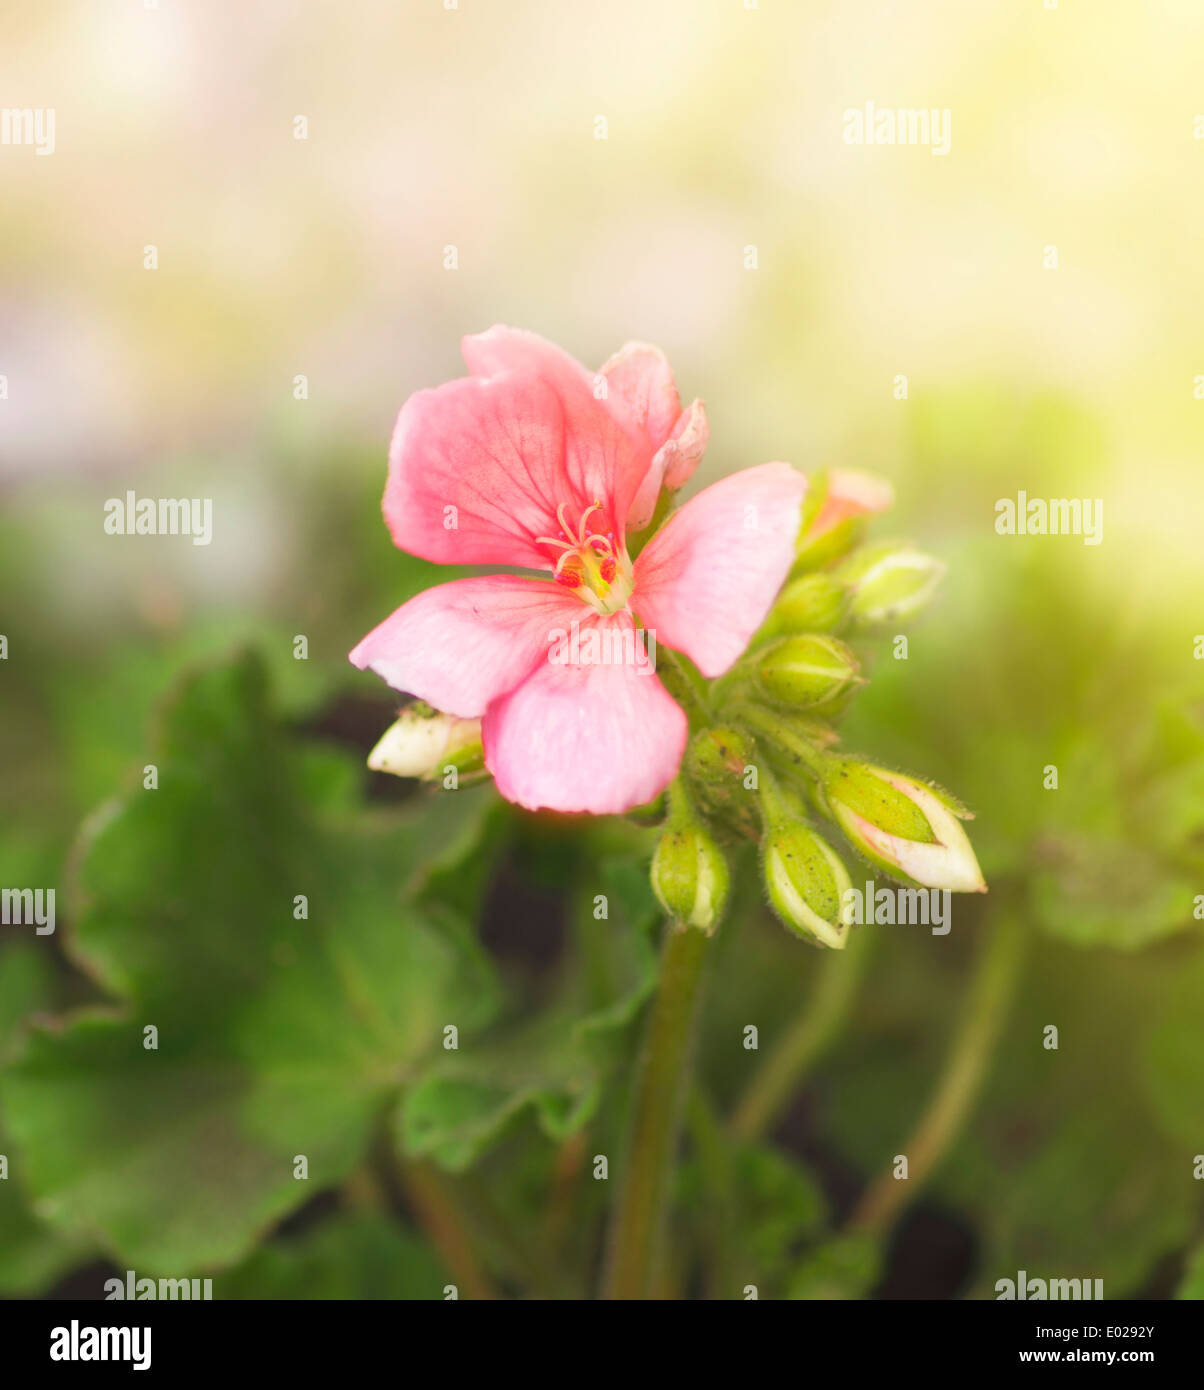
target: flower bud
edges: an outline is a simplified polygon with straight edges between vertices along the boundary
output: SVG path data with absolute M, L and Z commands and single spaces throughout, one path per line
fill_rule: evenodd
M 876 476 L 855 471 L 838 469 L 817 474 L 810 479 L 811 486 L 804 502 L 793 573 L 815 569 L 844 554 L 860 540 L 865 528 L 864 517 L 887 509 L 893 501 L 893 491 L 889 483 Z
M 691 787 L 705 813 L 722 820 L 726 827 L 754 839 L 759 832 L 759 819 L 755 798 L 757 757 L 755 745 L 749 736 L 735 728 L 715 727 L 699 731 L 688 745 L 684 765 Z M 749 770 L 754 773 L 750 783 Z
M 711 935 L 721 919 L 730 891 L 730 872 L 722 851 L 700 822 L 686 806 L 680 787 L 671 797 L 673 808 L 669 823 L 657 846 L 651 866 L 651 883 L 656 896 L 668 916 L 675 921 Z
M 824 635 L 805 634 L 785 638 L 766 649 L 757 662 L 756 677 L 761 689 L 773 699 L 797 709 L 812 709 L 835 701 L 858 683 L 858 664 L 851 650 L 837 639 Z
M 370 753 L 367 762 L 372 770 L 401 776 L 434 780 L 450 765 L 461 773 L 476 771 L 483 766 L 480 720 L 458 718 L 435 710 L 423 702 L 416 702 L 404 708 Z
M 941 562 L 906 543 L 894 541 L 863 547 L 842 564 L 835 574 L 853 590 L 849 614 L 858 625 L 866 626 L 901 623 L 918 614 L 932 597 L 945 572 L 945 567 Z
M 785 586 L 758 635 L 762 638 L 788 633 L 833 632 L 839 628 L 847 612 L 851 596 L 848 587 L 825 571 L 798 576 Z
M 771 824 L 766 834 L 763 851 L 763 874 L 771 905 L 775 913 L 791 931 L 820 945 L 836 949 L 844 949 L 849 925 L 850 909 L 845 895 L 851 888 L 850 878 L 842 862 L 824 839 L 803 822 L 781 822 Z
M 823 794 L 830 812 L 854 847 L 888 874 L 903 881 L 950 891 L 983 892 L 987 889 L 972 848 L 958 820 L 969 818 L 969 813 L 950 798 L 916 779 L 849 759 L 833 759 L 823 777 Z

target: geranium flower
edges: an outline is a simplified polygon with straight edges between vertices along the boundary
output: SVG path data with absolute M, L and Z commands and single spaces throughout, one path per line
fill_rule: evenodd
M 662 487 L 679 488 L 695 467 L 708 439 L 702 402 L 682 409 L 670 367 L 658 348 L 629 344 L 595 375 L 537 335 L 497 326 L 462 342 L 470 377 L 414 394 L 401 409 L 392 440 L 383 512 L 396 545 L 431 562 L 511 566 L 540 573 L 460 579 L 418 594 L 372 631 L 349 655 L 352 662 L 450 715 L 481 719 L 485 762 L 503 796 L 528 808 L 601 814 L 623 811 L 654 798 L 675 776 L 687 738 L 687 718 L 648 665 L 652 642 L 637 645 L 637 623 L 663 645 L 685 654 L 706 678 L 721 675 L 737 660 L 762 622 L 791 566 L 806 480 L 786 463 L 772 462 L 724 478 L 676 510 L 631 561 L 626 537 L 648 524 Z M 613 659 L 616 651 L 639 653 L 645 660 Z

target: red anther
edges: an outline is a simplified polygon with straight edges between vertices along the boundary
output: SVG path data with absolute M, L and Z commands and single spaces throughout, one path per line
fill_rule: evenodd
M 565 566 L 559 573 L 555 575 L 556 582 L 570 589 L 575 589 L 581 586 L 582 581 L 580 573 Z
M 607 556 L 601 560 L 600 571 L 603 580 L 609 584 L 613 581 L 617 570 L 617 563 L 613 556 Z

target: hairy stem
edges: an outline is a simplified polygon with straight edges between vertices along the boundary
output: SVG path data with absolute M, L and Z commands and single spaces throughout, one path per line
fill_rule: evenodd
M 687 1072 L 701 991 L 702 974 L 709 937 L 698 930 L 670 922 L 663 949 L 658 993 L 654 1001 L 636 1079 L 626 1156 L 611 1227 L 603 1296 L 612 1299 L 640 1299 L 648 1297 L 656 1271 L 658 1248 L 666 1217 L 665 1206 L 687 1084 Z

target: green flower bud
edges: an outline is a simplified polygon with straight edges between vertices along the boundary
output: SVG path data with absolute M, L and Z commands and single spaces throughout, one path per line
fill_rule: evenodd
M 755 745 L 749 736 L 737 729 L 728 727 L 715 727 L 699 731 L 688 746 L 683 764 L 691 786 L 701 807 L 707 814 L 722 820 L 725 827 L 743 836 L 756 838 L 760 825 L 755 793 L 756 777 L 749 786 L 748 769 L 756 767 L 757 754 Z
M 969 818 L 969 813 L 950 797 L 913 778 L 849 759 L 833 758 L 823 775 L 823 795 L 830 813 L 852 844 L 869 860 L 900 881 L 953 891 L 982 892 L 987 889 L 971 845 L 958 820 Z
M 763 848 L 763 874 L 771 905 L 776 914 L 789 929 L 819 945 L 842 950 L 846 944 L 851 909 L 845 895 L 852 887 L 849 875 L 840 859 L 823 838 L 802 822 L 783 822 L 769 826 Z
M 933 596 L 945 572 L 943 563 L 906 543 L 889 541 L 861 548 L 839 567 L 835 574 L 852 589 L 850 615 L 859 626 L 876 626 L 901 623 L 917 615 Z
M 837 639 L 826 635 L 806 634 L 785 638 L 766 649 L 756 663 L 756 678 L 761 688 L 770 698 L 797 709 L 811 709 L 832 704 L 859 682 L 859 666 L 851 650 Z
M 798 576 L 786 585 L 758 634 L 759 639 L 786 633 L 835 632 L 844 620 L 851 600 L 850 590 L 826 571 Z
M 742 781 L 745 767 L 755 763 L 755 747 L 751 739 L 737 728 L 716 727 L 703 730 L 693 738 L 687 749 L 686 764 L 692 780 L 700 788 L 726 788 L 733 780 Z
M 415 702 L 402 710 L 396 721 L 384 734 L 370 753 L 367 762 L 372 770 L 400 776 L 436 780 L 450 765 L 460 773 L 476 772 L 483 767 L 480 719 L 460 719 L 437 711 L 423 702 Z
M 722 851 L 689 807 L 679 783 L 675 783 L 670 793 L 672 810 L 669 823 L 657 846 L 651 866 L 651 882 L 655 895 L 669 918 L 712 935 L 721 918 L 730 892 L 730 872 Z

